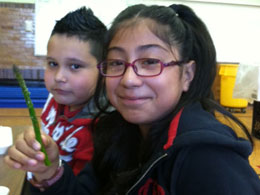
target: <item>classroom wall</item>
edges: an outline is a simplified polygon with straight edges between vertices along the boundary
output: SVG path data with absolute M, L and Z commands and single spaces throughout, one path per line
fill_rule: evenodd
M 206 25 L 210 33 L 216 48 L 217 54 L 217 61 L 221 63 L 226 62 L 230 63 L 259 64 L 260 62 L 259 48 L 260 42 L 260 0 L 254 1 L 256 0 L 128 0 L 129 4 L 135 4 L 141 2 L 147 4 L 171 5 L 172 4 L 185 4 L 192 8 L 195 12 L 203 21 Z
M 36 36 L 36 32 L 35 11 L 36 9 L 35 2 L 62 2 L 58 0 L 0 0 L 0 45 L 0 67 L 9 67 L 13 64 L 24 66 L 30 66 L 43 67 L 44 65 L 43 56 L 39 55 L 35 56 L 35 48 L 38 48 L 33 43 L 45 43 L 42 50 L 46 50 L 46 39 L 50 36 L 44 31 L 47 27 L 41 23 L 39 24 L 42 29 L 37 32 L 44 32 L 44 35 Z M 260 34 L 260 23 L 257 17 L 254 18 L 250 16 L 246 17 L 243 17 L 239 22 L 243 19 L 244 21 L 248 21 L 247 26 L 252 27 L 259 31 L 251 30 L 242 25 L 239 31 L 231 32 L 227 31 L 224 29 L 217 30 L 214 22 L 213 27 L 216 35 L 213 37 L 220 37 L 216 43 L 217 49 L 220 44 L 225 45 L 224 49 L 219 50 L 218 55 L 221 56 L 228 56 L 231 60 L 224 58 L 223 59 L 230 62 L 230 61 L 235 62 L 235 57 L 245 56 L 245 52 L 242 51 L 252 51 L 258 58 L 258 47 L 257 40 L 253 39 L 254 36 L 242 37 L 232 42 L 231 38 L 236 36 L 243 31 L 250 31 L 251 34 Z M 245 4 L 251 4 L 251 6 L 246 8 L 253 10 L 245 12 L 243 9 L 241 15 L 249 14 L 259 16 L 258 10 L 260 10 L 259 4 L 259 0 L 241 0 L 235 2 L 241 2 Z M 167 4 L 177 1 L 163 0 L 122 0 L 124 2 L 128 5 L 144 2 L 162 2 Z M 194 5 L 197 0 L 184 0 L 181 2 L 193 3 Z M 93 1 L 96 4 L 102 0 L 87 0 L 88 4 Z M 235 13 L 240 13 L 237 8 L 240 6 L 234 6 Z M 239 45 L 232 50 L 231 46 L 239 43 Z M 48 15 L 44 14 L 44 20 L 48 21 Z M 32 30 L 27 32 L 26 27 L 31 26 Z M 226 20 L 231 18 L 232 13 L 230 13 L 228 17 L 226 15 Z M 223 21 L 222 19 L 216 17 L 216 22 Z M 232 22 L 232 25 L 240 26 L 237 22 Z M 72 2 L 69 0 L 62 0 L 65 2 Z M 78 0 L 72 3 L 74 4 L 81 1 Z M 207 1 L 205 0 L 198 0 L 198 2 Z M 229 53 L 237 55 L 233 57 Z M 251 47 L 256 45 L 255 50 Z M 250 59 L 254 59 L 254 57 L 251 58 L 249 54 L 248 55 Z M 105 13 L 102 8 L 101 13 Z M 209 2 L 214 0 L 206 0 Z M 230 2 L 234 0 L 226 0 Z M 202 8 L 200 4 L 198 8 Z M 122 1 L 121 0 L 116 0 L 118 2 Z M 253 13 L 256 9 L 256 14 Z M 57 9 L 54 13 L 58 12 Z M 255 20 L 249 20 L 253 18 Z
M 35 5 L 31 3 L 21 3 L 21 0 L 19 3 L 5 2 L 0 2 L 0 38 L 0 69 L 10 67 L 14 64 L 22 66 L 39 67 L 43 67 L 44 65 L 43 56 L 34 56 L 34 39 L 35 41 L 34 28 Z M 26 31 L 26 24 L 32 27 L 31 31 Z M 32 2 L 27 0 L 26 2 Z
M 121 10 L 130 5 L 141 3 L 148 4 L 170 5 L 174 3 L 179 4 L 185 4 L 191 7 L 206 24 L 214 41 L 217 52 L 217 62 L 242 63 L 260 62 L 259 48 L 260 42 L 260 3 L 253 0 L 241 0 L 237 1 L 233 0 L 163 0 L 113 0 L 113 3 L 117 5 L 112 11 L 106 8 L 110 6 L 110 1 L 102 0 L 79 0 L 75 1 L 67 0 L 37 0 L 35 4 L 36 11 L 35 24 L 35 55 L 46 55 L 48 49 L 46 49 L 49 36 L 56 20 L 58 20 L 68 12 L 84 5 L 91 8 L 98 17 L 109 27 L 114 18 Z M 46 16 L 46 12 L 50 13 Z
M 11 3 L 9 2 L 14 3 L 29 3 L 34 4 L 35 2 L 35 0 L 0 0 L 0 2 L 3 2 L 8 3 L 6 2 Z

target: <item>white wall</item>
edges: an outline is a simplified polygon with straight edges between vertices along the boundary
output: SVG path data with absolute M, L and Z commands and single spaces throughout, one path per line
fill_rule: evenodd
M 36 30 L 35 55 L 46 55 L 46 46 L 49 35 L 55 21 L 65 15 L 69 11 L 73 10 L 83 5 L 91 7 L 96 15 L 107 25 L 109 26 L 109 24 L 118 13 L 128 5 L 139 3 L 169 5 L 173 3 L 181 3 L 190 6 L 206 24 L 213 38 L 217 51 L 217 60 L 220 62 L 260 62 L 260 6 L 251 6 L 240 4 L 212 3 L 212 0 L 207 0 L 211 2 L 196 1 L 198 0 L 191 1 L 157 0 L 88 0 L 37 0 L 36 3 Z
M 123 0 L 110 0 L 112 1 L 106 0 L 35 0 L 35 48 L 34 55 L 46 55 L 47 51 L 47 43 L 50 36 L 52 30 L 55 24 L 55 21 L 60 19 L 64 16 L 70 11 L 74 11 L 76 9 L 82 7 L 80 6 L 85 6 L 91 8 L 96 16 L 97 16 L 108 26 L 112 21 L 115 16 L 122 10 L 126 7 L 126 2 Z

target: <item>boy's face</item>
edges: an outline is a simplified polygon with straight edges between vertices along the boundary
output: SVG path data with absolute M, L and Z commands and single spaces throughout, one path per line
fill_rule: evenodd
M 69 105 L 71 111 L 75 110 L 81 107 L 90 99 L 93 94 L 95 90 L 98 77 L 97 60 L 94 56 L 91 55 L 90 50 L 91 49 L 89 43 L 80 40 L 76 37 L 68 37 L 64 35 L 54 34 L 50 39 L 48 43 L 47 52 L 47 66 L 45 72 L 45 85 L 49 92 L 53 94 L 55 100 L 60 104 Z

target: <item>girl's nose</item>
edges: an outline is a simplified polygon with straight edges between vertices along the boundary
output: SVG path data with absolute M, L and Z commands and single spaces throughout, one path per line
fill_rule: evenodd
M 127 67 L 127 68 L 124 74 L 121 79 L 121 84 L 122 84 L 127 87 L 131 87 L 138 86 L 142 85 L 142 79 L 135 73 L 134 68 L 135 67 Z

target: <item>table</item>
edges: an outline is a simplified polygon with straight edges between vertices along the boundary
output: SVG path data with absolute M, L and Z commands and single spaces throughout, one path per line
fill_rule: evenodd
M 10 195 L 20 195 L 23 187 L 25 176 L 25 172 L 20 170 L 15 170 L 10 168 L 5 164 L 3 158 L 5 157 L 2 155 L 0 155 L 0 185 L 7 186 L 10 190 Z M 12 128 L 13 136 L 13 140 L 15 140 L 16 139 L 18 134 L 19 134 L 23 131 L 28 128 L 30 128 L 30 126 L 14 126 L 10 128 Z

